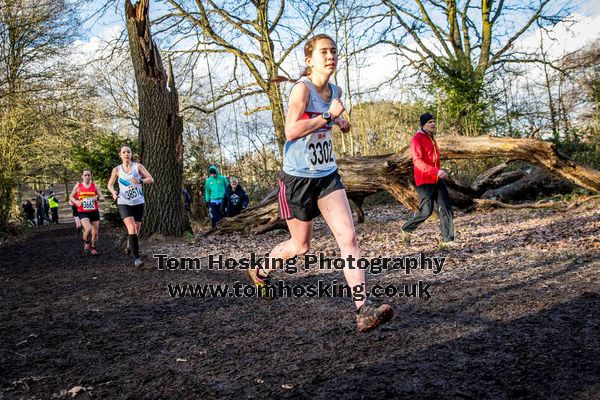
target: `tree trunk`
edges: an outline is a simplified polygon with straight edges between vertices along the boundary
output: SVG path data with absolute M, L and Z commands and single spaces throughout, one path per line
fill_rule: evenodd
M 169 236 L 182 236 L 186 224 L 181 195 L 183 164 L 183 122 L 179 114 L 178 96 L 170 63 L 168 77 L 162 62 L 159 51 L 151 37 L 148 0 L 141 0 L 132 6 L 130 0 L 126 0 L 125 7 L 131 57 L 138 89 L 139 100 L 139 139 L 140 161 L 153 176 L 155 183 L 146 187 L 146 214 L 142 228 L 142 235 L 159 234 Z
M 443 159 L 480 159 L 492 157 L 504 157 L 510 160 L 523 160 L 545 168 L 591 191 L 600 192 L 600 172 L 570 159 L 558 152 L 551 143 L 530 139 L 497 138 L 485 136 L 478 137 L 450 137 L 438 139 L 438 145 Z M 345 185 L 348 198 L 362 198 L 385 189 L 402 204 L 411 209 L 415 209 L 418 198 L 412 186 L 412 160 L 409 149 L 406 147 L 398 153 L 381 156 L 343 158 L 338 160 L 338 169 Z M 253 232 L 264 231 L 278 224 L 277 192 L 273 192 L 260 204 L 247 210 L 236 217 L 225 221 L 217 226 L 216 231 L 236 231 L 252 228 Z M 468 207 L 473 204 L 474 191 L 470 188 L 450 180 L 448 184 L 453 204 Z
M 477 176 L 473 182 L 472 181 L 471 188 L 476 192 L 483 192 L 488 189 L 489 183 L 491 181 L 504 172 L 507 167 L 508 167 L 508 163 L 504 162 L 493 167 L 488 169 Z
M 480 197 L 483 199 L 495 200 L 501 202 L 524 200 L 531 200 L 536 198 L 540 195 L 546 195 L 556 193 L 566 193 L 572 191 L 575 186 L 561 179 L 556 179 L 553 174 L 546 170 L 539 167 L 533 167 L 523 174 L 521 178 L 505 185 L 487 191 Z
M 475 179 L 471 185 L 471 188 L 478 196 L 489 190 L 498 188 L 518 180 L 525 176 L 525 172 L 523 170 L 519 170 L 504 172 L 508 166 L 508 163 L 504 162 L 483 172 Z
M 284 105 L 279 86 L 275 83 L 269 83 L 267 93 L 270 104 L 271 116 L 274 128 L 274 132 L 277 142 L 281 158 L 283 161 L 283 151 L 286 140 L 285 131 L 285 126 Z

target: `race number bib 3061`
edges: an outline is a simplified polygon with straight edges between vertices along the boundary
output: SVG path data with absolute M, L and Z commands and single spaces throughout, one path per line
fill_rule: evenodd
M 136 199 L 141 196 L 141 189 L 140 189 L 134 184 L 130 184 L 132 185 L 128 186 L 123 195 L 123 196 L 126 200 L 131 201 Z
M 88 211 L 96 210 L 95 209 L 95 202 L 93 198 L 85 198 L 83 199 L 82 200 L 82 206 L 83 210 Z
M 335 165 L 335 155 L 331 138 L 331 131 L 327 132 L 317 132 L 310 135 L 309 139 L 306 143 L 308 152 L 307 157 L 310 167 L 310 169 L 317 170 L 327 170 L 331 168 Z

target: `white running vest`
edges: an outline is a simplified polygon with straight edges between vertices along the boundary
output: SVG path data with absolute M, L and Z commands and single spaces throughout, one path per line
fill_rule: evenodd
M 334 172 L 337 168 L 335 152 L 334 153 L 332 138 L 332 123 L 328 123 L 327 125 L 317 131 L 298 139 L 286 142 L 284 148 L 284 160 L 283 171 L 288 174 L 294 176 L 310 178 L 317 178 L 326 176 Z M 308 77 L 301 77 L 295 84 L 302 82 L 308 86 L 310 94 L 308 103 L 304 113 L 302 119 L 320 118 L 323 113 L 329 110 L 332 101 L 326 102 L 320 97 L 311 81 Z M 329 83 L 331 91 L 331 99 L 339 98 L 339 94 L 337 86 Z
M 122 205 L 127 205 L 132 206 L 142 204 L 144 203 L 144 197 L 141 184 L 135 184 L 130 181 L 134 178 L 141 179 L 141 176 L 138 169 L 138 163 L 133 162 L 131 168 L 131 173 L 127 173 L 122 169 L 122 164 L 117 166 L 118 172 L 119 194 L 117 201 L 117 204 Z

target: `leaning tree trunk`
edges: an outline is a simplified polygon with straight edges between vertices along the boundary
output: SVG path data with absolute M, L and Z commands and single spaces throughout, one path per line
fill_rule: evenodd
M 510 160 L 522 160 L 545 168 L 582 187 L 595 192 L 600 192 L 600 172 L 570 159 L 557 151 L 552 143 L 529 139 L 496 138 L 487 136 L 478 137 L 457 137 L 439 138 L 438 145 L 443 159 L 480 159 L 494 157 L 504 157 Z M 387 191 L 402 204 L 413 209 L 418 198 L 412 187 L 412 157 L 407 147 L 396 154 L 380 156 L 343 158 L 338 160 L 339 171 L 346 187 L 347 197 L 363 199 L 368 195 L 383 190 Z M 263 232 L 280 225 L 277 207 L 277 196 L 272 192 L 261 204 L 246 210 L 234 218 L 224 220 L 216 228 L 216 232 L 228 232 L 248 229 L 256 233 Z M 476 190 L 451 180 L 448 185 L 451 192 L 459 193 L 464 206 L 472 205 Z
M 125 0 L 125 7 L 131 57 L 138 89 L 139 113 L 139 139 L 140 161 L 153 176 L 155 183 L 146 187 L 146 213 L 142 227 L 142 235 L 160 234 L 170 236 L 182 236 L 186 224 L 181 195 L 183 164 L 183 123 L 179 113 L 178 96 L 170 63 L 168 77 L 160 57 L 159 51 L 150 34 L 149 0 L 141 0 L 133 6 L 129 0 Z

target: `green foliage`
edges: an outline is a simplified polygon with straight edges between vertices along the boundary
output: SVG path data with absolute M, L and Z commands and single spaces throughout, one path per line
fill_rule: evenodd
M 128 146 L 132 149 L 132 153 L 135 154 L 137 150 L 137 139 L 125 138 L 115 133 L 112 132 L 108 133 L 100 133 L 95 136 L 86 145 L 75 145 L 72 150 L 73 166 L 75 171 L 79 176 L 85 167 L 91 170 L 94 181 L 98 182 L 103 185 L 107 183 L 113 168 L 122 162 L 119 156 L 120 147 L 124 145 Z
M 591 167 L 600 170 L 600 136 L 596 135 L 589 138 L 589 140 L 584 141 L 579 139 L 578 135 L 572 135 L 569 139 L 558 141 L 553 141 L 557 149 L 577 161 L 583 164 Z
M 471 66 L 468 59 L 452 58 L 443 61 L 445 65 L 436 72 L 431 83 L 433 90 L 441 89 L 441 97 L 439 98 L 440 114 L 438 118 L 443 125 L 446 131 L 452 131 L 463 136 L 477 136 L 485 133 L 486 105 L 482 95 L 483 81 L 483 76 Z

